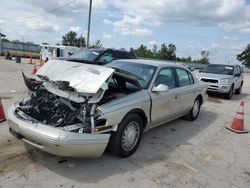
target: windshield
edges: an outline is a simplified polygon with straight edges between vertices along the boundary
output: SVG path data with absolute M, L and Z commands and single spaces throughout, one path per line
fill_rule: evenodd
M 129 62 L 120 62 L 114 61 L 110 63 L 109 62 L 108 66 L 113 68 L 117 70 L 119 72 L 125 73 L 134 77 L 137 79 L 138 79 L 140 85 L 143 89 L 147 89 L 152 78 L 156 69 L 156 67 L 154 66 L 142 64 L 133 63 Z
M 221 65 L 207 65 L 207 67 L 206 67 L 204 72 L 207 73 L 219 74 L 228 75 L 233 75 L 234 73 L 234 68 L 233 66 Z
M 75 59 L 85 60 L 90 61 L 94 61 L 97 57 L 100 54 L 105 50 L 91 49 L 85 49 L 83 50 L 82 50 L 76 53 L 71 56 L 70 57 L 70 58 Z

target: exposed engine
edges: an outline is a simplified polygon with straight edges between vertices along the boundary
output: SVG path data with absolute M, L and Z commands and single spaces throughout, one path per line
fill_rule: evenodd
M 113 76 L 113 81 L 109 83 L 109 88 L 105 91 L 104 95 L 100 95 L 96 102 L 88 102 L 92 98 L 84 97 L 84 102 L 75 102 L 66 98 L 56 95 L 56 92 L 49 92 L 42 84 L 43 82 L 33 79 L 26 77 L 23 73 L 23 77 L 26 85 L 29 90 L 32 91 L 29 96 L 19 103 L 18 109 L 34 119 L 34 120 L 50 126 L 56 127 L 60 128 L 64 130 L 77 132 L 82 133 L 90 133 L 95 128 L 102 130 L 106 123 L 106 119 L 98 119 L 99 114 L 98 116 L 95 112 L 97 107 L 101 105 L 122 97 L 139 90 L 139 88 L 135 89 L 127 88 L 126 80 L 122 79 L 116 75 Z M 69 82 L 57 81 L 55 87 L 63 91 L 74 92 L 74 88 L 69 87 Z
M 69 129 L 69 131 L 78 130 L 81 128 L 84 130 L 82 132 L 91 132 L 91 122 L 90 117 L 91 105 L 87 104 L 87 102 L 81 103 L 76 103 L 51 93 L 44 89 L 39 89 L 35 92 L 31 94 L 19 104 L 19 109 L 36 120 L 43 123 L 56 127 L 64 127 L 64 129 Z M 79 126 L 70 126 L 74 124 Z

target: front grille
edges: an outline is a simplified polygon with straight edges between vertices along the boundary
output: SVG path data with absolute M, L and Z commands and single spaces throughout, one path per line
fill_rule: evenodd
M 218 83 L 218 80 L 210 79 L 205 78 L 201 78 L 201 81 L 205 82 L 214 83 Z
M 210 85 L 206 88 L 209 90 L 217 91 L 218 90 L 218 86 L 214 86 Z

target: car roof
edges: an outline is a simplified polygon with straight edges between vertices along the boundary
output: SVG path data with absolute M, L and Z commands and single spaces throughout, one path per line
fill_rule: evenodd
M 88 50 L 102 51 L 105 52 L 103 51 L 108 51 L 121 52 L 131 53 L 132 52 L 121 49 L 107 48 L 88 48 Z M 86 49 L 81 49 L 84 50 Z
M 186 67 L 178 63 L 176 63 L 173 61 L 161 60 L 145 59 L 123 59 L 119 60 L 115 60 L 115 62 L 128 62 L 142 64 L 154 66 L 159 67 L 173 66 L 177 67 L 186 68 Z

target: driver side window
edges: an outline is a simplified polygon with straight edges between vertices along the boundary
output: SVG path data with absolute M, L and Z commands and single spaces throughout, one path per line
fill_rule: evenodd
M 159 84 L 163 84 L 168 86 L 170 90 L 171 89 L 176 87 L 176 85 L 173 69 L 171 68 L 165 68 L 161 70 L 158 75 L 155 81 L 155 86 L 158 86 Z

